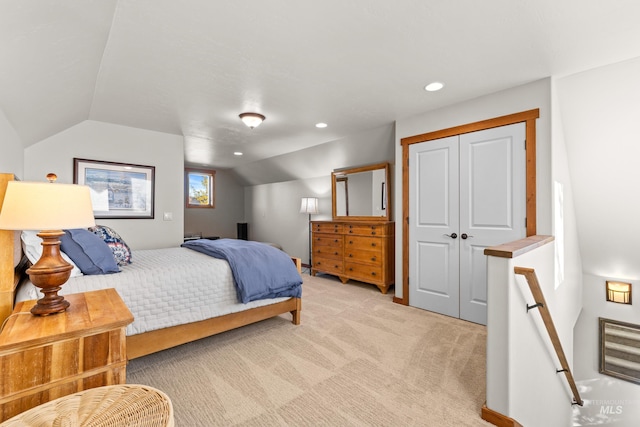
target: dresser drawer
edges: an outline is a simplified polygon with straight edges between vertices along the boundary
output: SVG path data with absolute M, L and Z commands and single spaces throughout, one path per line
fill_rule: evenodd
M 379 238 L 372 237 L 350 236 L 345 236 L 345 250 L 347 254 L 352 251 L 360 251 L 364 250 L 369 251 L 373 251 L 379 253 L 381 253 L 383 241 Z
M 322 246 L 337 247 L 342 248 L 343 241 L 343 237 L 340 235 L 315 234 L 313 237 L 312 243 L 314 247 L 318 246 Z
M 343 249 L 341 246 L 337 247 L 333 246 L 314 246 L 313 251 L 313 258 L 325 258 L 341 260 L 343 259 Z
M 344 227 L 344 235 L 355 235 L 372 236 L 376 236 L 385 235 L 386 229 L 383 225 L 361 224 L 346 224 Z
M 366 264 L 371 265 L 380 265 L 381 261 L 381 253 L 376 251 L 351 250 L 346 252 L 345 259 L 346 262 L 353 262 Z
M 326 258 L 319 258 L 315 257 L 313 260 L 313 268 L 316 270 L 325 272 L 330 273 L 334 273 L 341 274 L 343 271 L 343 260 L 338 260 Z
M 369 283 L 378 282 L 382 282 L 384 279 L 382 273 L 382 266 L 367 265 L 347 262 L 345 266 L 345 274 L 352 278 L 356 280 L 360 280 Z
M 343 234 L 343 224 L 335 223 L 312 223 L 312 231 L 315 233 L 322 233 Z

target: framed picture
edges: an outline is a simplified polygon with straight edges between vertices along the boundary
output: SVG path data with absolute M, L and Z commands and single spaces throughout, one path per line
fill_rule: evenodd
M 636 325 L 604 318 L 599 318 L 600 348 L 600 367 L 599 372 L 608 375 L 638 384 L 640 384 L 640 325 Z
M 188 208 L 215 208 L 215 170 L 185 169 L 185 194 L 186 202 L 185 206 Z
M 121 163 L 74 158 L 74 183 L 88 186 L 90 190 L 95 218 L 126 219 L 154 219 L 154 181 L 155 167 Z

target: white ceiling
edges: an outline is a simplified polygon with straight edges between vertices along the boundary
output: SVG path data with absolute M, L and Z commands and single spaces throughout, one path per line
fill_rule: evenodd
M 602 1 L 598 0 L 395 0 L 246 0 L 238 1 L 204 0 L 0 0 L 0 106 L 26 147 L 88 119 L 186 136 L 186 160 L 189 164 L 232 167 L 331 141 L 450 104 L 553 75 L 560 76 L 640 56 L 640 2 L 633 0 Z M 256 111 L 268 117 L 260 127 L 250 130 L 239 121 L 239 112 Z M 447 84 L 443 90 L 434 94 L 423 91 L 424 85 L 436 79 Z M 315 129 L 315 122 L 328 122 L 327 129 Z M 233 156 L 234 150 L 246 153 L 241 157 Z

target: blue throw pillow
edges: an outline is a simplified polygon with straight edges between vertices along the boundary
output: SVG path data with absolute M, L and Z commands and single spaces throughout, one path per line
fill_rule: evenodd
M 92 232 L 101 238 L 111 250 L 116 261 L 119 266 L 123 266 L 131 263 L 131 251 L 129 247 L 116 231 L 109 227 L 101 225 L 97 225 L 89 228 L 88 231 Z
M 101 238 L 85 229 L 73 229 L 69 230 L 65 230 L 65 235 L 61 237 L 61 250 L 68 255 L 84 274 L 89 275 L 93 275 L 115 273 L 120 271 L 111 250 Z

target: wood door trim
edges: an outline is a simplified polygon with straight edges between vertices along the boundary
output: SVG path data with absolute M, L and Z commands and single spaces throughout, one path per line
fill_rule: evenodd
M 447 137 L 518 123 L 524 122 L 526 127 L 526 210 L 527 224 L 526 229 L 527 237 L 535 235 L 537 231 L 536 202 L 536 120 L 539 116 L 539 109 L 534 109 L 521 112 L 435 131 L 403 138 L 401 139 L 402 151 L 402 183 L 403 187 L 402 202 L 402 234 L 403 238 L 402 257 L 402 284 L 403 294 L 402 298 L 394 297 L 393 301 L 400 304 L 409 305 L 409 212 L 409 146 L 416 143 L 431 141 Z

